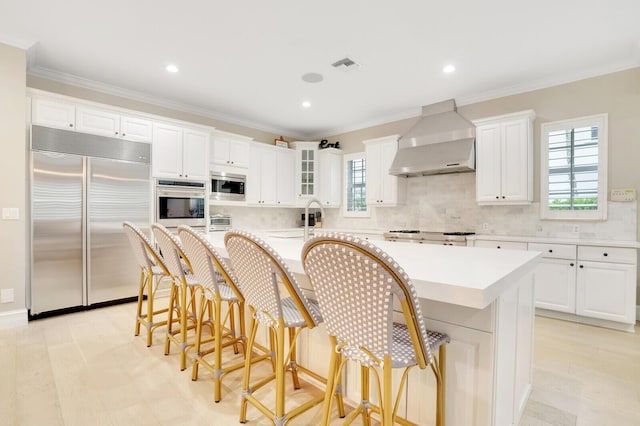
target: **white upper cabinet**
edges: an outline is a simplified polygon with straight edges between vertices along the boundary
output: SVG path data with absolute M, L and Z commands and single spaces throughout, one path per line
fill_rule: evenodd
M 473 121 L 476 126 L 476 199 L 479 204 L 523 204 L 530 203 L 533 199 L 533 135 L 532 130 L 535 113 L 531 110 Z
M 295 194 L 296 160 L 295 151 L 287 148 L 277 147 L 276 149 L 276 177 L 277 181 L 276 190 L 276 205 L 283 207 L 288 206 L 295 206 L 296 200 Z
M 342 194 L 342 153 L 339 149 L 333 148 L 318 149 L 318 158 L 320 174 L 322 179 L 319 183 L 319 199 L 324 207 L 340 207 Z
M 390 175 L 388 171 L 398 149 L 398 135 L 384 137 L 362 141 L 365 146 L 366 176 L 366 201 L 368 205 L 390 207 L 404 204 L 406 192 L 406 178 Z
M 152 121 L 139 117 L 125 115 L 112 111 L 83 106 L 76 107 L 76 130 L 80 132 L 143 142 L 151 142 L 152 136 Z
M 32 100 L 32 123 L 41 126 L 57 128 L 69 130 L 75 130 L 75 104 L 62 101 L 55 99 L 50 99 L 35 97 Z
M 277 187 L 278 183 L 277 176 L 277 156 L 275 148 L 265 144 L 255 143 L 251 146 L 249 158 L 249 168 L 247 176 L 247 186 L 246 199 L 248 204 L 272 206 L 277 205 Z
M 60 100 L 35 97 L 32 103 L 32 120 L 33 124 L 69 130 L 74 130 L 79 132 L 143 142 L 152 142 L 152 120 L 131 115 L 122 114 L 116 111 L 69 103 Z
M 342 153 L 340 149 L 332 148 L 319 149 L 318 142 L 299 142 L 291 142 L 296 154 L 295 177 L 295 188 L 296 204 L 303 208 L 310 198 L 318 198 L 324 207 L 331 208 L 340 206 L 342 193 Z
M 249 153 L 252 138 L 242 136 L 230 133 L 218 131 L 213 131 L 210 155 L 210 161 L 212 168 L 216 166 L 220 166 L 241 168 L 245 168 L 249 167 Z
M 304 206 L 309 199 L 318 196 L 318 186 L 319 178 L 317 153 L 318 151 L 318 142 L 292 142 L 291 146 L 295 148 L 296 156 L 296 189 L 295 194 L 299 205 Z
M 154 123 L 153 135 L 152 168 L 154 177 L 179 178 L 198 180 L 208 180 L 208 173 L 207 154 L 209 142 L 209 133 L 198 130 L 190 129 L 165 123 Z

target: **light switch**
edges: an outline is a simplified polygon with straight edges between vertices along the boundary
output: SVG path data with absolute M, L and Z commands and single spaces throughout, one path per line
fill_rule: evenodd
M 2 208 L 2 219 L 5 220 L 18 220 L 19 218 L 19 208 Z

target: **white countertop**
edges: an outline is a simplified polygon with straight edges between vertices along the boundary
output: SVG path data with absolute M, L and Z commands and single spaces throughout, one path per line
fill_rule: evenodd
M 525 274 L 531 271 L 537 262 L 541 253 L 517 250 L 499 250 L 469 247 L 447 246 L 380 241 L 374 243 L 394 258 L 404 269 L 414 283 L 419 297 L 478 309 L 482 309 L 486 307 Z M 304 274 L 301 258 L 302 247 L 304 243 L 301 238 L 291 238 L 271 237 L 265 231 L 256 233 L 276 250 L 294 273 Z M 224 244 L 224 232 L 211 232 L 209 238 L 213 245 L 223 256 L 228 257 Z
M 571 244 L 587 246 L 600 246 L 609 247 L 632 248 L 640 249 L 640 242 L 633 240 L 629 240 L 625 241 L 621 240 L 609 240 L 595 239 L 573 238 L 552 237 L 534 236 L 516 236 L 480 234 L 469 236 L 466 239 L 471 240 L 506 241 L 521 242 L 544 243 L 567 244 Z

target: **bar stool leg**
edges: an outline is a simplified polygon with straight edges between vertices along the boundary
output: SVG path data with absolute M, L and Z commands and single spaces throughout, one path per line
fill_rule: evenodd
M 173 315 L 175 311 L 176 299 L 178 295 L 178 286 L 172 281 L 171 286 L 169 304 L 167 315 L 167 335 L 166 335 L 164 355 L 168 355 L 170 351 L 171 337 L 173 332 L 172 328 L 173 324 Z
M 251 359 L 251 355 L 256 337 L 258 324 L 252 315 L 249 335 L 246 348 L 244 377 L 243 380 L 243 385 L 241 406 L 240 415 L 240 423 L 246 423 L 246 418 L 248 401 L 246 397 L 250 392 Z
M 145 277 L 145 271 L 141 268 L 139 283 L 139 287 L 137 305 L 136 318 L 134 336 L 138 336 L 140 332 L 142 306 Z

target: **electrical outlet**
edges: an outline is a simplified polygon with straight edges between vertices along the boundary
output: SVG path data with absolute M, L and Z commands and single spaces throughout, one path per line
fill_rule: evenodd
M 489 228 L 489 224 L 487 223 L 483 223 L 482 225 L 482 229 L 483 231 L 487 231 Z
M 611 201 L 628 202 L 636 200 L 636 189 L 611 189 Z
M 15 289 L 12 288 L 8 289 L 1 289 L 0 292 L 0 303 L 10 303 L 14 301 L 14 290 Z
M 572 228 L 572 232 L 575 233 L 579 233 L 580 231 L 580 226 L 578 225 L 573 225 Z

